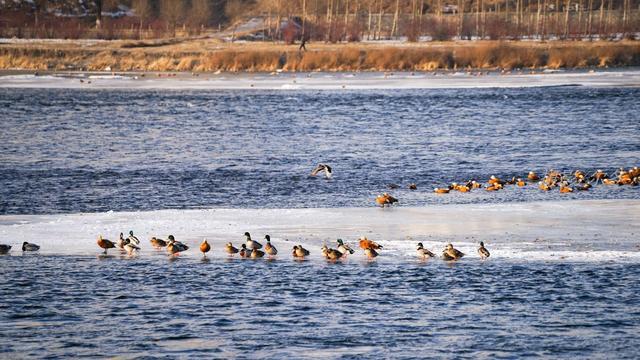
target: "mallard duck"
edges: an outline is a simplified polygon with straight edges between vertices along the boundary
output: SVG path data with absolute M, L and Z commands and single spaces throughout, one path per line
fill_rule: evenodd
M 175 240 L 175 239 L 172 234 L 168 236 L 169 241 L 167 245 L 167 251 L 169 254 L 174 255 L 178 254 L 189 249 L 187 245 Z
M 304 258 L 304 257 L 309 255 L 310 253 L 309 251 L 305 249 L 300 245 L 297 245 L 293 247 L 292 255 L 297 258 Z
M 40 246 L 32 243 L 24 242 L 23 241 L 22 247 L 22 251 L 25 252 L 29 252 L 38 251 L 40 248 Z
M 140 240 L 135 236 L 132 230 L 130 232 L 129 230 L 129 235 L 127 239 L 132 243 L 136 245 L 138 245 L 140 244 Z
M 423 244 L 420 241 L 417 246 L 417 252 L 418 256 L 422 258 L 433 257 L 435 256 L 435 254 L 424 248 Z
M 540 180 L 540 178 L 535 172 L 531 171 L 530 171 L 527 176 L 528 180 L 532 181 L 536 181 Z
M 443 252 L 443 258 L 446 260 L 456 260 L 464 256 L 464 254 L 458 250 L 454 248 L 452 244 L 447 244 L 444 251 Z
M 140 247 L 131 242 L 128 242 L 128 243 L 124 245 L 124 249 L 127 253 L 129 255 L 134 255 L 135 253 L 136 252 L 140 250 Z
M 162 239 L 156 238 L 157 237 L 153 237 L 149 240 L 151 244 L 154 248 L 159 249 L 163 248 L 167 246 L 167 242 Z
M 254 258 L 260 258 L 264 257 L 265 253 L 265 252 L 262 251 L 257 249 L 254 249 L 251 251 L 250 258 L 256 259 Z
M 331 248 L 329 248 L 325 245 L 323 245 L 321 249 L 323 255 L 329 260 L 337 260 L 341 258 L 344 254 L 338 250 Z
M 229 255 L 233 255 L 239 252 L 239 250 L 233 246 L 231 242 L 228 242 L 225 247 L 226 251 Z
M 251 250 L 248 250 L 246 244 L 242 244 L 240 251 L 239 249 L 239 254 L 242 258 L 246 258 L 246 257 L 250 256 Z
M 354 251 L 349 245 L 345 244 L 344 244 L 342 239 L 337 239 L 338 248 L 336 249 L 342 253 L 346 255 L 349 254 L 353 254 L 354 252 Z
M 483 242 L 480 242 L 480 246 L 477 251 L 481 258 L 481 259 L 485 259 L 489 257 L 490 256 L 490 252 L 486 249 Z
M 364 250 L 365 255 L 370 259 L 372 259 L 378 256 L 378 254 L 375 250 L 371 248 L 368 248 Z
M 320 163 L 313 169 L 310 175 L 312 176 L 316 176 L 319 172 L 324 172 L 325 178 L 330 179 L 332 176 L 332 169 L 329 165 L 321 163 Z
M 274 256 L 278 254 L 277 250 L 270 242 L 270 235 L 265 235 L 265 237 L 266 243 L 264 248 L 266 253 L 271 256 Z
M 199 248 L 201 252 L 202 252 L 205 257 L 206 255 L 206 253 L 210 251 L 211 247 L 209 243 L 208 243 L 206 239 L 204 239 L 202 243 L 201 243 Z
M 107 239 L 103 239 L 101 235 L 98 238 L 97 242 L 98 246 L 104 249 L 104 254 L 107 254 L 107 250 L 111 248 L 115 248 L 116 246 L 113 242 Z
M 249 232 L 245 232 L 244 234 L 246 238 L 246 247 L 251 250 L 256 249 L 261 249 L 262 247 L 262 245 L 256 241 L 252 240 Z
M 0 244 L 0 255 L 4 255 L 8 253 L 12 247 L 12 246 L 4 244 Z
M 382 246 L 370 240 L 365 237 L 361 237 L 359 241 L 359 245 L 362 249 L 366 250 L 367 249 L 373 249 L 375 250 L 380 249 L 383 247 Z
M 121 232 L 117 241 L 116 242 L 117 247 L 120 249 L 124 250 L 124 246 L 131 241 L 128 240 L 130 239 L 125 239 L 123 233 Z

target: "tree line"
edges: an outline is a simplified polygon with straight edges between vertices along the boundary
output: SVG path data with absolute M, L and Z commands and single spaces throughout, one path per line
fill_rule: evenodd
M 237 35 L 256 39 L 294 41 L 303 38 L 331 42 L 406 38 L 408 41 L 466 39 L 584 39 L 635 38 L 640 31 L 640 0 L 33 0 L 18 2 L 5 2 L 0 7 L 0 36 L 37 37 L 92 37 L 117 38 L 169 37 L 203 33 L 243 23 L 252 18 L 260 20 L 257 26 Z

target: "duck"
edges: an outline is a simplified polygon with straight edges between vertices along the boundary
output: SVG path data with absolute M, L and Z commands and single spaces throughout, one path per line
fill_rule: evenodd
M 202 252 L 204 257 L 206 257 L 206 253 L 210 251 L 211 250 L 211 246 L 210 245 L 207 241 L 208 240 L 204 239 L 199 248 L 201 252 Z
M 169 241 L 167 245 L 167 252 L 171 255 L 175 255 L 180 253 L 189 249 L 189 247 L 185 244 L 175 240 L 174 236 L 173 235 L 169 235 L 168 240 L 169 238 Z
M 250 254 L 249 257 L 253 259 L 260 258 L 264 257 L 265 253 L 266 252 L 257 249 L 253 249 Z
M 265 243 L 264 249 L 267 254 L 271 256 L 273 256 L 277 255 L 278 251 L 277 250 L 270 242 L 270 235 L 265 235 L 266 245 Z
M 482 188 L 482 184 L 478 182 L 475 180 L 471 180 L 470 183 L 470 188 L 475 189 Z
M 452 188 L 455 190 L 459 192 L 461 192 L 465 193 L 470 191 L 470 187 L 466 185 L 460 185 L 456 183 L 453 183 L 456 185 Z
M 155 248 L 158 249 L 159 249 L 163 248 L 167 246 L 167 242 L 165 240 L 154 237 L 153 236 L 150 240 L 151 245 Z
M 250 256 L 251 250 L 248 250 L 246 244 L 242 244 L 240 251 L 239 249 L 239 254 L 242 258 L 246 258 L 246 257 Z
M 484 190 L 489 191 L 497 191 L 503 188 L 503 186 L 499 183 L 493 183 Z
M 361 237 L 359 241 L 359 247 L 365 250 L 370 249 L 378 250 L 383 248 L 384 247 L 370 240 L 365 237 Z
M 370 259 L 372 259 L 378 256 L 379 255 L 378 252 L 374 251 L 376 250 L 372 248 L 366 248 L 364 252 L 366 256 Z
M 11 249 L 12 247 L 11 245 L 1 244 L 0 245 L 0 255 L 4 255 L 8 253 Z
M 304 258 L 304 257 L 309 255 L 310 253 L 309 251 L 305 249 L 300 245 L 297 245 L 293 247 L 292 255 L 297 258 Z
M 256 241 L 252 240 L 249 232 L 245 232 L 244 235 L 246 238 L 246 247 L 251 250 L 257 249 L 261 249 L 262 247 L 262 245 Z
M 320 163 L 313 169 L 310 175 L 315 176 L 321 172 L 324 172 L 324 175 L 326 179 L 331 179 L 332 177 L 332 169 L 329 165 L 321 163 Z
M 122 250 L 124 250 L 124 246 L 128 243 L 129 243 L 129 239 L 125 239 L 123 233 L 121 232 L 117 241 L 116 242 L 117 247 Z
M 581 182 L 585 180 L 586 179 L 586 175 L 583 171 L 579 170 L 576 170 L 574 173 L 574 178 L 579 182 Z
M 480 246 L 477 251 L 481 259 L 485 259 L 489 257 L 490 256 L 490 252 L 486 249 L 483 242 L 480 242 Z
M 140 244 L 140 240 L 135 236 L 132 230 L 130 232 L 129 230 L 129 235 L 127 239 L 132 243 L 136 244 L 134 245 L 138 245 Z
M 549 185 L 544 182 L 539 182 L 538 184 L 539 189 L 543 191 L 548 191 L 552 188 Z
M 618 183 L 617 181 L 612 179 L 605 178 L 600 181 L 605 185 L 617 185 Z
M 40 248 L 40 246 L 32 243 L 24 242 L 23 241 L 22 247 L 22 251 L 25 252 L 31 252 L 38 251 Z
M 128 242 L 128 243 L 124 245 L 124 249 L 127 253 L 129 256 L 133 255 L 137 252 L 140 251 L 140 247 L 131 242 Z
M 450 192 L 450 189 L 448 188 L 434 188 L 434 193 L 439 194 L 446 194 Z
M 561 185 L 560 189 L 560 193 L 569 193 L 573 192 L 573 188 L 570 187 L 566 185 Z
M 463 253 L 458 250 L 454 248 L 452 244 L 447 244 L 444 251 L 443 250 L 443 255 L 442 255 L 445 260 L 456 260 L 463 257 L 465 253 Z
M 323 255 L 329 260 L 337 260 L 341 258 L 344 254 L 338 250 L 332 248 L 328 248 L 325 244 L 321 249 Z
M 540 179 L 540 177 L 535 173 L 536 172 L 530 171 L 527 176 L 527 179 L 531 181 L 539 181 Z
M 636 178 L 640 176 L 640 168 L 636 167 L 634 167 L 628 171 L 631 178 Z
M 603 180 L 608 179 L 608 175 L 603 171 L 599 169 L 591 175 L 590 180 L 598 182 L 598 181 L 603 182 Z
M 354 252 L 354 251 L 349 245 L 345 244 L 344 243 L 342 239 L 337 239 L 337 243 L 338 245 L 337 250 L 346 255 L 355 253 Z
M 505 181 L 505 185 L 514 185 L 516 182 L 517 181 L 515 177 L 513 177 L 510 179 Z
M 516 182 L 516 185 L 519 187 L 523 187 L 527 185 L 527 183 L 520 178 L 518 178 Z
M 591 184 L 587 183 L 580 183 L 582 184 L 578 184 L 575 186 L 576 190 L 581 191 L 585 191 L 589 190 L 592 186 Z
M 434 257 L 435 255 L 435 254 L 426 249 L 420 241 L 417 246 L 417 252 L 418 256 L 424 259 L 428 257 Z
M 228 242 L 225 247 L 226 252 L 231 256 L 239 252 L 239 251 L 236 247 L 235 248 L 231 242 Z
M 397 189 L 400 188 L 400 185 L 393 183 L 389 183 L 391 184 L 387 184 L 387 188 L 393 190 L 393 189 Z
M 392 196 L 387 193 L 383 193 L 382 195 L 377 196 L 375 200 L 377 204 L 384 208 L 386 205 L 390 206 L 394 203 L 398 202 L 398 199 Z
M 412 183 L 408 185 L 409 190 L 417 190 L 417 185 L 414 183 Z
M 618 184 L 621 185 L 627 185 L 631 184 L 633 180 L 629 173 L 623 170 L 619 173 L 618 178 Z
M 97 243 L 100 248 L 104 249 L 104 254 L 107 254 L 107 250 L 111 248 L 115 248 L 116 246 L 113 242 L 107 239 L 103 239 L 101 235 L 98 238 Z
M 493 185 L 497 184 L 504 185 L 505 183 L 505 182 L 494 175 L 491 175 L 490 179 L 488 180 L 488 184 Z

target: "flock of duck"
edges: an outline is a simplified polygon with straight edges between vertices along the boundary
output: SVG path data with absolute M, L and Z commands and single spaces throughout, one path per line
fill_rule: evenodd
M 271 242 L 270 235 L 264 235 L 265 245 L 252 239 L 249 232 L 244 232 L 245 240 L 239 249 L 229 242 L 225 245 L 225 252 L 230 256 L 238 255 L 242 258 L 258 259 L 267 256 L 273 259 L 279 252 Z M 106 256 L 108 249 L 117 249 L 131 256 L 135 255 L 141 250 L 140 241 L 131 230 L 126 238 L 121 232 L 117 241 L 112 241 L 98 235 L 97 244 Z M 157 250 L 165 249 L 169 256 L 176 256 L 185 251 L 189 250 L 189 246 L 175 239 L 172 234 L 165 240 L 155 237 L 150 238 L 150 244 Z M 335 248 L 330 248 L 326 244 L 321 247 L 321 252 L 324 258 L 331 261 L 337 261 L 355 253 L 355 250 L 341 239 L 337 239 Z M 362 236 L 358 243 L 367 258 L 372 259 L 377 257 L 383 246 Z M 454 248 L 452 244 L 447 244 L 442 253 L 442 259 L 449 261 L 457 260 L 466 255 Z M 306 249 L 301 245 L 294 245 L 291 254 L 294 259 L 303 259 L 310 255 L 310 251 Z M 424 259 L 437 257 L 431 250 L 427 250 L 421 242 L 417 244 L 416 251 L 419 258 Z M 199 245 L 199 251 L 205 256 L 213 249 L 206 239 Z M 480 246 L 477 251 L 481 259 L 487 259 L 490 255 L 483 242 L 480 242 Z M 23 252 L 38 251 L 40 246 L 25 241 L 22 248 Z M 6 254 L 11 250 L 11 245 L 0 245 L 0 254 Z
M 433 190 L 437 194 L 447 194 L 453 191 L 466 193 L 474 189 L 480 189 L 484 188 L 487 191 L 498 191 L 509 185 L 514 185 L 518 187 L 525 187 L 532 182 L 537 184 L 539 189 L 543 191 L 548 191 L 558 188 L 560 193 L 571 193 L 575 191 L 586 191 L 597 184 L 626 186 L 636 186 L 640 184 L 640 168 L 634 167 L 628 170 L 621 168 L 611 176 L 599 169 L 589 176 L 583 170 L 577 170 L 572 174 L 568 175 L 556 170 L 550 170 L 542 177 L 531 170 L 525 178 L 519 178 L 513 177 L 505 181 L 494 175 L 491 176 L 485 185 L 475 180 L 470 180 L 460 183 L 454 182 L 445 187 L 438 187 Z M 376 204 L 382 207 L 389 206 L 398 202 L 398 199 L 386 193 L 377 196 L 375 200 Z M 389 189 L 396 189 L 400 186 L 396 184 L 388 184 Z M 411 190 L 417 190 L 417 185 L 411 184 L 407 187 Z

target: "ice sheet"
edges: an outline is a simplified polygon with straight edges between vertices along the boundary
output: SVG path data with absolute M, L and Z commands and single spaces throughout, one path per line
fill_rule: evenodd
M 586 71 L 566 71 L 538 72 L 531 74 L 514 72 L 508 75 L 494 73 L 479 75 L 475 72 L 408 73 L 404 72 L 386 73 L 365 72 L 361 73 L 287 73 L 257 74 L 245 73 L 199 74 L 195 76 L 183 72 L 171 77 L 166 74 L 148 73 L 144 76 L 139 73 L 90 73 L 72 72 L 41 76 L 8 74 L 0 76 L 0 87 L 11 88 L 36 88 L 137 89 L 230 89 L 299 90 L 378 89 L 427 89 L 450 88 L 488 88 L 497 87 L 504 88 L 566 86 L 586 86 L 635 87 L 640 86 L 640 70 L 634 69 L 626 70 Z M 78 77 L 90 77 L 90 82 L 85 79 L 81 82 Z
M 119 233 L 133 230 L 142 241 L 143 250 L 141 256 L 155 252 L 147 242 L 152 235 L 165 238 L 170 234 L 194 247 L 184 256 L 199 256 L 195 247 L 206 237 L 213 246 L 213 257 L 223 257 L 222 245 L 231 240 L 237 247 L 242 243 L 245 230 L 251 232 L 255 240 L 262 241 L 265 234 L 270 234 L 282 257 L 290 258 L 290 248 L 299 242 L 312 251 L 312 258 L 320 259 L 319 250 L 323 243 L 333 244 L 338 237 L 355 246 L 358 237 L 365 236 L 384 245 L 381 258 L 415 259 L 415 246 L 419 240 L 428 248 L 439 254 L 447 242 L 451 242 L 471 258 L 477 258 L 476 250 L 478 241 L 484 241 L 492 253 L 492 259 L 580 261 L 640 261 L 640 248 L 637 240 L 640 233 L 640 200 L 596 200 L 470 205 L 450 205 L 392 208 L 235 209 L 167 210 L 144 212 L 117 212 L 43 215 L 0 216 L 0 242 L 14 245 L 13 254 L 18 255 L 22 240 L 42 244 L 41 254 L 96 254 L 100 251 L 95 242 L 98 233 L 114 241 Z M 360 251 L 354 256 L 362 257 Z

